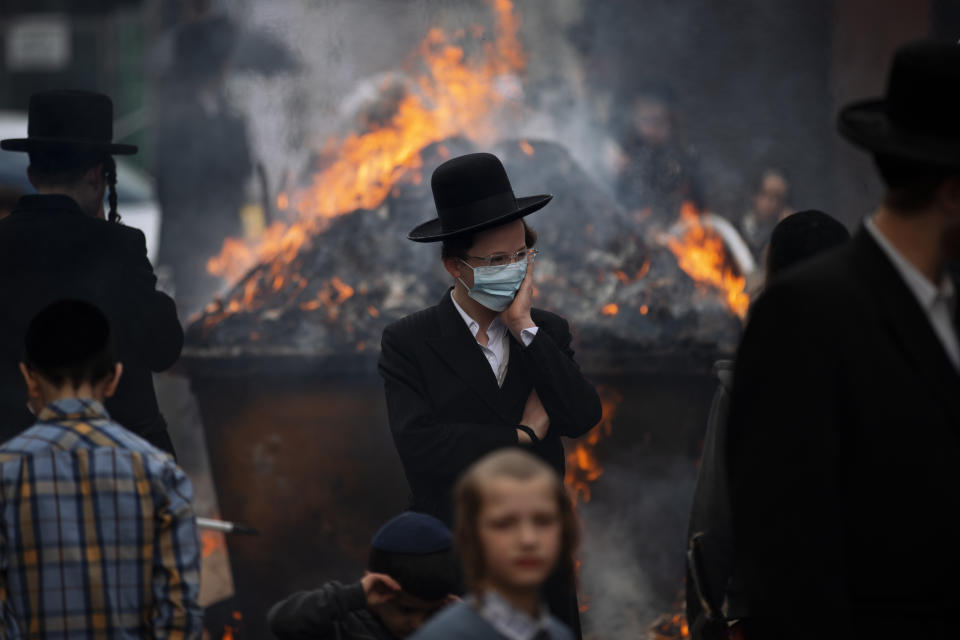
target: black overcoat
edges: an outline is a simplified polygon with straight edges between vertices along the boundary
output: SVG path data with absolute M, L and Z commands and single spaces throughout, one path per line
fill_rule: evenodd
M 0 300 L 4 306 L 0 318 L 0 441 L 6 441 L 35 421 L 26 408 L 26 389 L 18 368 L 22 355 L 25 330 L 32 317 L 46 305 L 60 298 L 76 298 L 89 301 L 102 309 L 110 323 L 124 372 L 115 396 L 105 404 L 114 420 L 167 451 L 173 451 L 156 399 L 151 372 L 167 369 L 178 359 L 184 341 L 173 299 L 155 289 L 156 279 L 147 258 L 144 234 L 137 229 L 87 216 L 70 197 L 59 195 L 32 195 L 23 197 L 14 212 L 0 222 Z
M 874 239 L 862 228 L 850 243 L 786 273 L 757 301 L 738 352 L 728 430 L 728 455 L 735 557 L 734 587 L 755 622 L 753 638 L 819 637 L 956 637 L 960 584 L 960 379 L 919 303 Z
M 599 422 L 602 408 L 594 386 L 585 379 L 574 360 L 569 325 L 562 317 L 535 308 L 530 315 L 540 330 L 527 348 L 510 336 L 510 357 L 503 387 L 499 387 L 489 363 L 455 307 L 448 291 L 437 305 L 404 318 L 388 326 L 383 333 L 379 370 L 384 379 L 390 428 L 412 492 L 411 507 L 451 522 L 450 493 L 457 478 L 473 461 L 498 448 L 517 444 L 516 430 L 531 391 L 535 388 L 552 422 L 547 437 L 532 449 L 563 476 L 564 452 L 560 436 L 579 437 Z

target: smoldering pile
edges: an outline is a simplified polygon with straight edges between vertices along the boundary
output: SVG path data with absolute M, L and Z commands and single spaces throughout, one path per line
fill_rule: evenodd
M 664 246 L 646 242 L 652 226 L 673 222 L 638 219 L 618 206 L 582 169 L 563 146 L 552 142 L 511 140 L 492 149 L 503 161 L 517 194 L 553 193 L 551 205 L 527 219 L 539 233 L 535 305 L 564 314 L 578 330 L 581 353 L 594 363 L 594 369 L 620 369 L 623 358 L 634 363 L 637 355 L 684 356 L 706 363 L 717 354 L 733 351 L 741 325 L 717 294 L 697 284 L 678 267 L 676 257 Z M 325 359 L 377 352 L 382 329 L 394 320 L 437 302 L 449 285 L 449 275 L 442 269 L 437 248 L 407 241 L 406 233 L 435 212 L 428 179 L 411 169 L 376 210 L 360 210 L 334 219 L 279 273 L 269 262 L 257 266 L 188 327 L 186 354 L 192 357 L 257 356 L 294 356 Z M 428 171 L 448 158 L 476 150 L 470 142 L 456 137 L 422 150 L 422 166 Z

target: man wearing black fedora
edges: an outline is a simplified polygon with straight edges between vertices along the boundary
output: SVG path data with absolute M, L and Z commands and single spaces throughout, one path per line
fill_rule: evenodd
M 729 422 L 727 464 L 729 469 L 735 568 L 728 594 L 737 609 L 748 612 L 742 625 L 745 638 L 956 638 L 960 605 L 960 526 L 960 354 L 956 281 L 950 277 L 950 264 L 960 256 L 960 45 L 923 41 L 903 46 L 895 55 L 884 98 L 849 104 L 838 116 L 841 135 L 872 154 L 887 193 L 850 242 L 779 277 L 757 301 L 738 352 Z
M 30 153 L 28 176 L 38 193 L 22 197 L 13 213 L 0 221 L 0 297 L 5 307 L 0 316 L 0 442 L 9 439 L 34 422 L 24 403 L 25 389 L 19 369 L 24 332 L 33 315 L 58 298 L 82 299 L 94 304 L 106 314 L 115 333 L 118 355 L 124 366 L 124 375 L 114 396 L 105 404 L 113 419 L 165 451 L 173 450 L 154 392 L 152 372 L 167 369 L 178 359 L 184 340 L 173 300 L 155 289 L 156 280 L 147 256 L 143 232 L 120 224 L 115 191 L 116 172 L 112 155 L 136 153 L 136 146 L 112 143 L 113 105 L 107 96 L 91 92 L 58 90 L 38 93 L 30 98 L 27 138 L 0 141 L 3 150 Z M 109 213 L 104 212 L 105 195 L 109 201 Z
M 438 217 L 414 228 L 407 237 L 415 242 L 441 242 L 442 262 L 453 283 L 436 305 L 395 322 L 384 329 L 379 369 L 384 381 L 390 427 L 412 492 L 411 507 L 451 522 L 450 494 L 457 477 L 473 462 L 496 448 L 524 445 L 564 475 L 564 453 L 560 436 L 580 437 L 601 420 L 601 405 L 595 389 L 583 376 L 573 358 L 568 321 L 552 313 L 532 308 L 533 268 L 535 235 L 522 218 L 544 207 L 552 196 L 515 197 L 502 163 L 492 154 L 479 153 L 454 158 L 437 167 L 431 180 Z M 565 622 L 577 624 L 570 576 L 548 595 L 552 609 Z

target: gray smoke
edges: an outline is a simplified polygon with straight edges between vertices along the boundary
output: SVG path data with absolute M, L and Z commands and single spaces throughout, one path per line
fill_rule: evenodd
M 583 616 L 584 632 L 598 638 L 642 637 L 642 632 L 661 615 L 671 611 L 683 584 L 683 544 L 695 477 L 695 465 L 688 457 L 667 457 L 650 450 L 649 446 L 640 445 L 602 461 L 606 472 L 595 484 L 591 501 L 579 507 L 584 529 L 584 538 L 580 556 L 582 561 L 580 590 L 590 608 Z

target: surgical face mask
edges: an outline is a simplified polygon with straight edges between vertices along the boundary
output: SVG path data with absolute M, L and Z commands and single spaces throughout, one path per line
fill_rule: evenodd
M 472 288 L 467 286 L 461 278 L 457 278 L 467 289 L 470 297 L 485 307 L 497 312 L 501 312 L 508 308 L 514 299 L 526 275 L 527 263 L 527 257 L 518 262 L 500 266 L 473 267 L 462 260 L 464 264 L 473 270 L 474 278 L 474 284 Z

